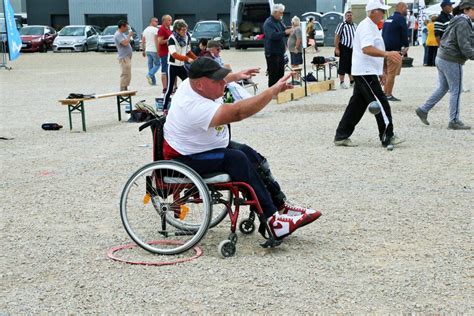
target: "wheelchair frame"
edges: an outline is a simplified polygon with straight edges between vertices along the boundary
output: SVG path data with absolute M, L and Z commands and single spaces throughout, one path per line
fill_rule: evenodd
M 208 229 L 218 224 L 228 215 L 231 223 L 229 236 L 218 245 L 218 253 L 223 257 L 230 257 L 236 254 L 236 245 L 238 238 L 236 233 L 240 207 L 250 206 L 250 216 L 239 223 L 239 231 L 244 234 L 252 234 L 255 230 L 255 217 L 259 217 L 261 223 L 265 223 L 260 228 L 263 236 L 267 232 L 269 237 L 261 246 L 265 248 L 278 246 L 281 241 L 274 238 L 264 218 L 262 209 L 254 190 L 247 182 L 212 182 L 212 177 L 198 175 L 194 170 L 182 163 L 171 160 L 162 160 L 163 125 L 166 119 L 163 115 L 140 126 L 140 131 L 148 127 L 152 128 L 153 138 L 154 162 L 144 166 L 132 175 L 123 189 L 120 206 L 121 217 L 125 228 L 130 237 L 142 248 L 153 253 L 162 254 L 179 254 L 195 246 L 204 236 Z M 174 249 L 158 249 L 148 243 L 152 241 L 142 240 L 128 221 L 127 210 L 127 198 L 135 180 L 140 176 L 140 172 L 149 171 L 156 168 L 150 175 L 146 176 L 146 192 L 151 198 L 155 209 L 161 218 L 161 236 L 165 238 L 176 236 L 194 235 L 190 240 Z M 183 203 L 191 203 L 208 205 L 209 209 L 203 211 L 206 217 L 201 225 L 191 225 L 180 219 L 180 211 L 177 205 L 160 204 L 159 199 L 168 197 L 172 195 L 174 202 Z M 183 177 L 175 178 L 162 175 L 162 171 L 158 173 L 157 170 L 165 170 L 163 166 L 188 174 L 191 182 Z M 212 221 L 212 208 L 217 204 L 223 204 L 226 208 Z M 167 233 L 168 224 L 183 231 L 178 231 L 171 234 Z M 190 193 L 186 192 L 193 186 L 206 189 Z M 229 192 L 228 200 L 223 199 L 219 191 Z

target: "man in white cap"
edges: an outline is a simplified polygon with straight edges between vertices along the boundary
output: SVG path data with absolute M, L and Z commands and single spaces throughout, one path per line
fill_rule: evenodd
M 379 113 L 375 115 L 379 131 L 379 136 L 382 146 L 394 145 L 398 144 L 402 141 L 394 135 L 392 120 L 391 109 L 380 84 L 385 84 L 385 78 L 383 74 L 384 58 L 394 63 L 401 63 L 401 56 L 399 52 L 394 51 L 386 52 L 383 39 L 377 25 L 383 18 L 386 11 L 391 7 L 384 4 L 382 0 L 369 0 L 366 6 L 367 18 L 360 23 L 356 31 L 353 42 L 353 46 L 352 67 L 351 71 L 355 82 L 353 94 L 337 128 L 334 142 L 336 146 L 346 146 L 350 147 L 355 146 L 350 139 L 350 137 L 354 131 L 356 126 L 364 114 L 367 107 L 371 102 L 378 100 L 381 106 Z

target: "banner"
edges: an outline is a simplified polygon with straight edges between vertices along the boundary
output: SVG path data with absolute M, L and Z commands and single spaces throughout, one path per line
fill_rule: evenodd
M 14 15 L 14 11 L 11 5 L 10 0 L 3 0 L 4 11 L 5 17 L 6 30 L 8 43 L 9 53 L 9 57 L 11 61 L 15 60 L 20 55 L 20 51 L 22 46 L 22 43 L 20 35 L 17 29 L 15 20 Z
M 424 0 L 419 0 L 418 7 L 418 35 L 417 37 L 418 45 L 422 45 L 422 34 L 424 26 L 424 19 L 425 21 L 424 10 L 426 9 L 425 2 Z

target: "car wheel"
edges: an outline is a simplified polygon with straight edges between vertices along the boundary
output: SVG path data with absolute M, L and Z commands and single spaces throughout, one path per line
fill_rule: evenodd
M 83 48 L 83 52 L 88 52 L 88 47 L 86 43 Z
M 44 44 L 40 47 L 39 51 L 42 53 L 46 53 L 48 49 L 47 45 L 45 44 Z

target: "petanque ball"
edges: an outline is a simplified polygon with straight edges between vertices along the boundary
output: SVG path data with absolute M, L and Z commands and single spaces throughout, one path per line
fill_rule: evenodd
M 371 103 L 370 101 L 368 108 L 369 112 L 375 115 L 379 114 L 381 110 L 381 106 L 379 102 L 377 101 L 372 101 Z

